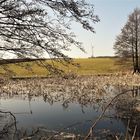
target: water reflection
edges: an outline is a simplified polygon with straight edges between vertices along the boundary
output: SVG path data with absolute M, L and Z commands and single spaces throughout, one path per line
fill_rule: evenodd
M 132 93 L 132 97 L 140 97 L 140 86 L 133 86 L 132 90 L 133 88 Z
M 101 114 L 102 110 L 101 106 L 104 104 L 104 100 L 107 100 L 109 98 L 113 98 L 118 91 L 123 91 L 123 88 L 116 88 L 108 85 L 108 86 L 104 88 L 104 92 L 111 95 L 108 97 L 97 97 L 93 94 L 78 94 L 74 93 L 68 94 L 69 93 L 58 92 L 46 93 L 41 95 L 28 93 L 29 94 L 8 93 L 4 93 L 0 94 L 0 109 L 4 110 L 8 110 L 14 113 L 16 117 L 17 121 L 17 125 L 18 129 L 23 129 L 23 128 L 28 130 L 39 127 L 44 127 L 50 130 L 55 130 L 57 131 L 63 128 L 67 128 L 63 131 L 78 134 L 85 135 L 88 131 L 94 120 Z M 126 114 L 129 114 L 130 123 L 129 127 L 133 130 L 136 125 L 137 123 L 137 130 L 139 130 L 140 122 L 139 123 L 140 118 L 139 113 L 134 112 L 130 111 L 130 107 L 133 109 L 138 101 L 137 98 L 140 94 L 140 87 L 133 87 L 134 90 L 130 93 L 120 98 L 116 103 L 116 108 L 109 108 L 105 115 L 102 119 L 98 124 L 95 130 L 96 135 L 103 130 L 107 130 L 114 133 L 125 133 L 128 123 L 128 119 L 125 119 L 121 116 L 126 116 Z M 140 136 L 139 132 L 137 131 L 135 135 Z M 119 114 L 118 118 L 114 117 L 114 115 Z M 132 100 L 126 100 L 130 98 Z M 75 123 L 77 125 L 71 125 Z M 132 136 L 132 131 L 130 133 Z
M 121 120 L 128 129 L 127 128 L 127 132 L 126 134 L 128 138 L 132 136 L 134 136 L 139 139 L 140 137 L 140 110 L 137 109 L 140 109 L 140 87 L 138 86 L 133 86 L 132 89 L 132 91 L 125 95 L 121 96 L 121 99 L 120 97 L 116 105 L 116 107 L 117 114 L 121 119 Z

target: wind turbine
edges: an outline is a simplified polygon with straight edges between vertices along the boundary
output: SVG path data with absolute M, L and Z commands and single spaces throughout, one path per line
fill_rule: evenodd
M 91 45 L 92 53 L 91 58 L 94 58 L 94 47 L 95 46 Z

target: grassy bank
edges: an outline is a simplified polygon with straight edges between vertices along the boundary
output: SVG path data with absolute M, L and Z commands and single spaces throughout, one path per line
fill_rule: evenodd
M 78 63 L 80 67 L 76 67 L 72 65 L 65 66 L 59 63 L 54 63 L 55 66 L 62 69 L 67 73 L 75 73 L 79 75 L 89 75 L 106 74 L 110 74 L 115 73 L 122 72 L 126 71 L 131 70 L 130 62 L 129 62 L 126 64 L 125 65 L 120 63 L 117 58 L 86 58 L 82 59 L 74 59 L 74 63 Z M 39 61 L 35 60 L 37 61 L 29 62 L 23 62 L 11 64 L 2 64 L 0 68 L 0 72 L 1 76 L 16 76 L 23 77 L 28 76 L 26 77 L 39 76 L 47 76 L 49 73 L 45 67 L 41 66 Z M 45 60 L 44 63 L 51 63 L 51 61 L 49 60 Z

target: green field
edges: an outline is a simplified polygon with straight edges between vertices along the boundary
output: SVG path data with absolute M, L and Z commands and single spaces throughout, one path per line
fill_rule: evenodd
M 82 58 L 80 59 L 74 59 L 74 63 L 78 63 L 80 67 L 76 67 L 72 65 L 65 66 L 59 63 L 55 62 L 54 63 L 55 67 L 63 69 L 66 73 L 75 73 L 79 75 L 85 75 L 104 74 L 109 74 L 121 72 L 125 72 L 131 70 L 131 66 L 129 61 L 126 65 L 120 63 L 117 58 Z M 47 76 L 49 73 L 47 69 L 45 67 L 41 66 L 39 61 L 34 61 L 32 62 L 23 62 L 11 64 L 5 64 L 1 65 L 0 70 L 1 77 L 2 76 L 15 76 L 20 77 L 29 76 Z M 50 63 L 51 65 L 51 61 L 50 60 L 46 60 L 42 62 L 45 63 Z

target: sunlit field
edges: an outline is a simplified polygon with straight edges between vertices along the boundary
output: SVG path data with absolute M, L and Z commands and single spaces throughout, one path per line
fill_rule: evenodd
M 103 74 L 103 75 L 116 73 L 130 71 L 131 69 L 130 62 L 125 63 L 120 63 L 120 61 L 118 61 L 118 58 L 82 58 L 78 59 L 74 59 L 74 63 L 79 65 L 77 67 L 70 64 L 68 65 L 64 65 L 60 63 L 56 62 L 54 62 L 53 65 L 58 68 L 64 70 L 67 74 L 71 73 L 79 75 L 94 75 Z M 0 70 L 1 77 L 2 76 L 8 76 L 12 77 L 16 76 L 23 77 L 36 77 L 34 76 L 41 77 L 49 76 L 47 75 L 51 73 L 49 72 L 48 72 L 47 68 L 41 65 L 39 61 L 35 61 L 31 62 L 23 62 L 11 64 L 7 64 L 1 65 Z M 45 63 L 43 64 L 47 63 L 52 64 L 52 62 L 49 60 L 45 60 L 41 62 Z

